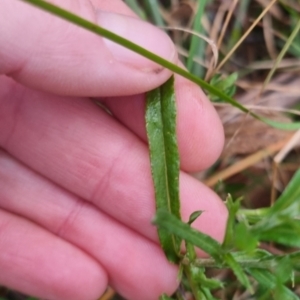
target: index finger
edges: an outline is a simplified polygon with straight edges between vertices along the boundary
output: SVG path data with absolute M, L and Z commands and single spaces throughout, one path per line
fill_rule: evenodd
M 175 75 L 175 91 L 177 110 L 177 132 L 181 169 L 190 172 L 196 172 L 210 167 L 216 160 L 219 156 L 223 148 L 224 140 L 224 131 L 219 116 L 211 103 L 200 87 L 179 75 Z M 138 136 L 145 142 L 147 141 L 145 126 L 145 94 L 126 97 L 117 97 L 99 98 L 118 120 Z

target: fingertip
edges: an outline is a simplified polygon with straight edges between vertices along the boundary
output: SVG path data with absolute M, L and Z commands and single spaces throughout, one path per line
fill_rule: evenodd
M 222 124 L 216 111 L 207 97 L 200 88 L 200 87 L 182 77 L 176 76 L 175 84 L 178 110 L 177 123 L 178 144 L 179 148 L 182 169 L 188 172 L 196 172 L 210 167 L 218 158 L 222 151 L 224 143 L 224 132 Z
M 190 215 L 195 211 L 201 210 L 202 214 L 193 222 L 192 227 L 210 236 L 219 242 L 222 243 L 224 239 L 228 215 L 228 211 L 225 204 L 216 193 L 196 179 L 182 172 L 180 183 L 182 204 L 182 218 L 186 223 L 189 219 Z
M 47 298 L 49 300 L 96 300 L 105 290 L 108 282 L 107 275 L 103 268 L 92 258 L 77 248 L 53 235 L 44 229 L 23 218 L 0 209 L 0 268 L 4 271 L 0 273 L 0 282 L 6 286 L 32 296 Z
M 157 87 L 170 77 L 171 72 L 152 61 L 124 47 L 86 30 L 21 1 L 15 1 L 5 0 L 0 15 L 0 60 L 4 62 L 0 66 L 0 73 L 11 77 L 18 82 L 32 88 L 61 95 L 94 97 L 99 96 L 116 96 L 138 94 Z M 154 26 L 135 17 L 123 15 L 123 8 L 119 5 L 120 13 L 115 13 L 99 11 L 100 6 L 95 10 L 84 1 L 65 1 L 64 8 L 95 23 L 97 19 L 100 25 L 162 57 L 171 62 L 177 63 L 177 56 L 175 47 L 170 38 L 165 33 Z M 125 8 L 125 13 L 129 12 Z

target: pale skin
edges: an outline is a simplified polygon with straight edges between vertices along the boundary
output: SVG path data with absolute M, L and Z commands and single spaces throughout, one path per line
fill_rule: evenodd
M 0 284 L 40 298 L 52 300 L 95 300 L 104 292 L 108 284 L 128 299 L 155 300 L 162 293 L 172 294 L 178 286 L 177 267 L 167 262 L 159 245 L 156 230 L 151 221 L 155 213 L 154 193 L 151 178 L 144 120 L 145 92 L 158 86 L 171 76 L 170 71 L 161 68 L 152 62 L 99 37 L 17 0 L 2 0 L 0 12 L 0 268 Z M 205 211 L 193 226 L 222 242 L 227 216 L 226 208 L 216 194 L 188 174 L 207 168 L 218 158 L 223 146 L 223 129 L 216 112 L 199 87 L 177 75 L 175 84 L 178 110 L 177 129 L 181 163 L 180 187 L 182 217 L 186 221 L 190 213 L 200 209 Z M 168 37 L 158 29 L 141 21 L 119 0 L 57 0 L 52 1 L 137 43 L 174 63 L 178 63 L 175 47 Z M 113 117 L 95 105 L 91 97 L 103 102 L 112 111 Z

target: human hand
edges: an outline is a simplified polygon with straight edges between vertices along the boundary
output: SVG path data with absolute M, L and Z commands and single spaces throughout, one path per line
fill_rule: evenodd
M 0 284 L 37 297 L 60 300 L 95 300 L 102 294 L 108 284 L 128 299 L 157 299 L 162 292 L 170 294 L 177 288 L 177 267 L 167 262 L 159 245 L 156 229 L 151 223 L 155 210 L 154 193 L 151 177 L 144 122 L 145 92 L 160 85 L 170 76 L 170 72 L 145 59 L 95 35 L 17 0 L 2 0 L 0 14 L 0 96 Z M 205 211 L 193 226 L 221 241 L 223 237 L 227 215 L 224 205 L 215 194 L 188 174 L 206 168 L 216 160 L 223 146 L 223 134 L 222 127 L 215 111 L 200 89 L 192 83 L 177 76 L 175 84 L 178 110 L 177 130 L 181 162 L 180 187 L 183 220 L 187 220 L 191 212 L 201 209 Z M 177 59 L 174 46 L 165 34 L 150 25 L 138 20 L 121 1 L 80 0 L 52 1 L 129 39 L 175 63 Z M 113 116 L 96 106 L 90 97 L 97 98 L 109 108 Z

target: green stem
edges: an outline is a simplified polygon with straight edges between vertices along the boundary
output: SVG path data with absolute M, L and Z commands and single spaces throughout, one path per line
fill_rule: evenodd
M 200 290 L 199 292 L 199 287 L 196 282 L 196 285 L 195 282 L 192 277 L 190 269 L 190 265 L 184 265 L 184 272 L 187 278 L 191 289 L 194 297 L 195 297 L 195 300 L 205 300 L 202 296 Z
M 268 269 L 275 266 L 274 262 L 271 260 L 272 259 L 263 261 L 258 259 L 240 259 L 236 258 L 237 263 L 244 268 L 251 268 Z M 213 258 L 209 258 L 205 259 L 197 259 L 193 264 L 198 267 L 211 268 L 224 269 L 228 268 L 229 270 L 229 266 L 226 265 L 215 261 Z M 184 264 L 188 264 L 191 262 L 181 262 Z
M 207 90 L 211 93 L 216 95 L 230 103 L 241 110 L 246 113 L 255 115 L 246 108 L 228 96 L 212 86 L 203 80 L 197 77 L 185 70 L 153 53 L 130 41 L 118 35 L 74 14 L 66 10 L 49 3 L 42 0 L 21 0 L 34 5 L 44 10 L 62 18 L 70 22 L 86 29 L 123 46 L 139 54 L 180 75 L 201 86 L 202 88 Z
M 268 206 L 267 208 L 251 209 L 239 209 L 237 213 L 237 215 L 238 219 L 242 219 L 245 218 L 251 223 L 256 223 L 262 219 L 264 217 L 269 214 L 270 209 Z
M 132 42 L 120 36 L 74 14 L 64 9 L 42 0 L 20 0 L 29 3 L 68 21 L 101 36 L 119 44 L 153 61 L 179 75 L 180 75 L 193 82 L 212 94 L 217 96 L 233 106 L 259 120 L 275 128 L 287 130 L 295 130 L 300 128 L 300 123 L 280 123 L 260 116 L 254 113 L 223 92 L 201 79 L 187 71 L 168 61 Z
M 237 253 L 233 253 L 234 258 L 239 265 L 244 269 L 251 268 L 264 269 L 268 269 L 275 268 L 280 260 L 281 259 L 289 257 L 290 260 L 294 267 L 299 267 L 300 250 L 290 254 L 276 255 L 270 255 L 269 257 L 261 258 L 255 258 L 251 259 L 244 256 L 241 256 Z M 211 268 L 221 269 L 230 268 L 226 264 L 217 262 L 212 258 L 208 258 L 204 259 L 197 259 L 191 263 L 198 267 Z M 184 259 L 180 262 L 185 266 L 191 264 L 190 260 Z

